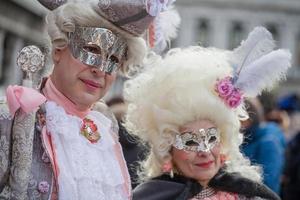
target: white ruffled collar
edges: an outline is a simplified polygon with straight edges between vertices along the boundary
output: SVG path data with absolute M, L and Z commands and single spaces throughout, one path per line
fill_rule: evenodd
M 99 112 L 91 111 L 86 117 L 90 119 L 97 125 L 101 138 L 98 142 L 93 144 L 79 133 L 83 121 L 78 117 L 66 114 L 63 108 L 59 106 L 54 102 L 48 101 L 45 106 L 46 110 L 46 120 L 47 130 L 51 135 L 52 142 L 55 150 L 56 159 L 59 171 L 58 177 L 59 193 L 59 199 L 86 200 L 91 199 L 98 200 L 120 200 L 127 199 L 122 187 L 125 182 L 116 156 L 114 150 L 115 141 L 114 141 L 110 132 L 111 121 Z

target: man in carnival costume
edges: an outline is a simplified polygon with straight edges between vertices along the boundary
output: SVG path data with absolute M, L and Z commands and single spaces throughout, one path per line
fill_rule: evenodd
M 125 124 L 128 131 L 140 137 L 149 144 L 149 153 L 146 160 L 142 164 L 140 178 L 143 182 L 133 190 L 133 200 L 215 200 L 219 199 L 234 200 L 260 200 L 265 199 L 276 200 L 280 198 L 261 182 L 262 177 L 258 166 L 250 165 L 249 161 L 240 151 L 240 146 L 243 140 L 243 136 L 240 132 L 240 122 L 247 119 L 248 115 L 244 106 L 244 99 L 258 95 L 262 90 L 271 88 L 278 81 L 285 77 L 287 70 L 290 66 L 291 55 L 287 50 L 279 49 L 274 51 L 275 43 L 270 33 L 264 27 L 257 27 L 241 45 L 232 51 L 225 51 L 220 49 L 196 47 L 180 48 L 169 51 L 165 57 L 155 56 L 151 57 L 143 72 L 125 84 L 125 97 L 129 102 Z
M 8 110 L 1 113 L 0 128 L 1 139 L 0 146 L 0 199 L 62 199 L 78 200 L 91 199 L 119 200 L 130 199 L 131 194 L 130 181 L 127 169 L 118 140 L 116 127 L 111 117 L 95 110 L 97 101 L 104 96 L 115 79 L 117 71 L 128 72 L 131 67 L 140 64 L 146 52 L 146 44 L 141 36 L 153 20 L 171 2 L 166 1 L 122 0 L 59 0 L 38 0 L 51 11 L 47 17 L 47 26 L 52 45 L 53 72 L 49 77 L 43 79 L 39 92 L 29 88 L 18 86 L 10 86 L 7 90 L 7 103 L 1 103 L 1 110 Z M 31 64 L 36 63 L 37 55 L 33 53 L 36 49 L 30 47 L 22 52 L 18 61 L 24 69 L 37 70 Z

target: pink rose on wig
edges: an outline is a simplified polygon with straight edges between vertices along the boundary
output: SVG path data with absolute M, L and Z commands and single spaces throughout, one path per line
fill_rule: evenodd
M 218 92 L 219 96 L 223 98 L 227 98 L 233 91 L 234 90 L 234 86 L 233 86 L 231 77 L 225 77 L 225 78 L 218 81 L 216 85 L 216 91 Z
M 242 100 L 242 95 L 240 91 L 241 90 L 235 89 L 234 89 L 231 94 L 231 95 L 227 97 L 226 101 L 229 107 L 230 106 L 231 108 L 235 108 L 237 107 L 241 104 Z
M 242 94 L 240 90 L 234 86 L 232 77 L 226 76 L 228 77 L 226 77 L 222 79 L 218 79 L 216 84 L 215 86 L 215 90 L 218 94 L 221 99 L 231 108 L 235 108 L 241 104 L 242 100 Z

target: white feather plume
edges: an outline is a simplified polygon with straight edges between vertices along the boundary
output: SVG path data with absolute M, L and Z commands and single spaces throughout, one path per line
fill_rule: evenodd
M 234 82 L 235 87 L 243 91 L 244 95 L 248 97 L 253 97 L 261 93 L 265 89 L 270 89 L 278 81 L 284 78 L 287 70 L 291 65 L 290 63 L 291 59 L 291 55 L 289 51 L 280 49 L 267 54 L 254 61 L 248 65 L 243 67 L 235 83 Z
M 237 48 L 233 50 L 232 60 L 231 61 L 235 69 L 236 77 L 242 69 L 244 67 L 248 65 L 257 59 L 261 58 L 260 57 L 269 53 L 275 48 L 275 42 L 272 37 L 271 33 L 266 29 L 263 27 L 256 27 L 249 35 L 247 39 L 241 43 L 241 45 Z
M 174 8 L 175 7 L 171 6 L 168 8 L 169 9 L 162 12 L 156 17 L 154 22 L 155 32 L 155 43 L 153 49 L 156 53 L 160 53 L 166 49 L 171 39 L 174 39 L 177 35 L 177 30 L 179 25 L 181 21 L 180 17 L 178 13 Z

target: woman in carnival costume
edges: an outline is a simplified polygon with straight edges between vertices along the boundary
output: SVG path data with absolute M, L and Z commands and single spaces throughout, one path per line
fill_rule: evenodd
M 125 96 L 129 103 L 126 125 L 129 131 L 137 135 L 149 144 L 150 148 L 148 157 L 142 164 L 140 177 L 143 182 L 134 190 L 133 200 L 146 200 L 229 199 L 280 199 L 277 195 L 261 183 L 261 174 L 258 166 L 251 166 L 249 160 L 241 154 L 239 147 L 243 140 L 240 130 L 240 120 L 246 120 L 248 116 L 243 102 L 245 97 L 253 97 L 257 95 L 264 89 L 270 88 L 279 80 L 285 76 L 287 70 L 290 66 L 290 53 L 285 50 L 274 50 L 274 42 L 270 33 L 264 28 L 258 26 L 239 47 L 232 51 L 226 51 L 212 48 L 192 47 L 184 49 L 175 49 L 168 52 L 164 59 L 153 54 L 142 73 L 126 83 Z
M 7 105 L 1 102 L 1 112 L 0 129 L 1 136 L 0 151 L 0 199 L 31 199 L 94 200 L 119 200 L 130 199 L 131 194 L 130 181 L 127 169 L 118 140 L 116 125 L 112 117 L 108 112 L 96 110 L 98 101 L 104 96 L 115 79 L 117 71 L 127 72 L 131 67 L 140 63 L 146 53 L 146 44 L 142 35 L 156 16 L 169 5 L 168 1 L 161 2 L 138 0 L 111 0 L 107 1 L 101 0 L 38 0 L 46 7 L 51 10 L 47 17 L 47 27 L 52 46 L 52 58 L 54 65 L 52 74 L 43 80 L 39 91 L 19 86 L 10 86 L 7 90 Z M 36 51 L 33 47 L 29 47 L 21 53 L 19 61 L 24 69 L 37 69 L 30 64 L 36 63 L 38 56 L 32 53 Z

